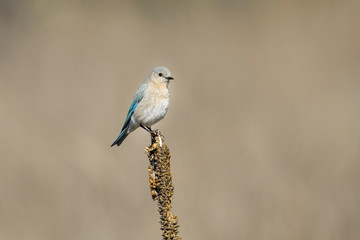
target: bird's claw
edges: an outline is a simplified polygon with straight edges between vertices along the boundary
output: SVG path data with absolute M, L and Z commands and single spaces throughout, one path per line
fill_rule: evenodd
M 154 130 L 153 130 L 149 133 L 151 133 L 151 137 L 152 143 L 156 142 L 155 138 L 157 137 L 155 136 L 158 136 L 160 140 L 160 147 L 162 144 L 159 130 L 157 129 Z

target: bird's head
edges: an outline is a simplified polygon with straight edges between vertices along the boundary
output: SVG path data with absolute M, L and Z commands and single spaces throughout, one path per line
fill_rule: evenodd
M 163 66 L 161 66 L 153 68 L 150 74 L 150 78 L 153 80 L 163 83 L 168 84 L 170 80 L 171 80 L 175 79 L 171 76 L 171 72 L 167 68 Z

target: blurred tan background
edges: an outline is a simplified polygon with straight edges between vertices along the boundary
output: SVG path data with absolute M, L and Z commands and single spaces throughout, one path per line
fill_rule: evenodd
M 151 140 L 143 129 L 133 132 L 119 148 L 109 148 L 120 131 L 135 90 L 152 67 L 165 64 L 172 72 L 176 80 L 170 83 L 171 103 L 167 117 L 154 127 L 160 129 L 173 155 L 172 166 L 175 188 L 173 212 L 179 214 L 180 232 L 184 239 L 318 239 L 360 239 L 360 21 L 360 1 L 141 1 L 47 1 L 43 0 L 19 1 L 1 0 L 0 8 L 0 239 L 72 240 L 119 239 L 161 239 L 156 205 L 151 199 L 148 186 L 147 171 L 148 162 L 144 150 Z

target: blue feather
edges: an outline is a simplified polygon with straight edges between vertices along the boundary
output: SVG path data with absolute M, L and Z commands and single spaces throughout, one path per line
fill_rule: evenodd
M 119 135 L 116 140 L 112 143 L 111 147 L 115 145 L 119 146 L 125 139 L 129 133 L 128 130 L 130 126 L 130 122 L 132 115 L 133 115 L 137 105 L 142 100 L 143 96 L 143 93 L 142 95 L 136 96 L 133 100 L 130 107 L 125 121 L 122 129 Z

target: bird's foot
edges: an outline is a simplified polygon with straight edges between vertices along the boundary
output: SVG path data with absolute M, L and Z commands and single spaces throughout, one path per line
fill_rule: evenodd
M 161 148 L 162 147 L 162 143 L 161 134 L 159 130 L 157 129 L 153 130 L 151 132 L 151 139 L 152 143 L 156 142 L 155 138 L 158 137 L 159 139 L 159 143 Z
M 147 132 L 152 133 L 152 130 L 150 126 L 145 126 L 142 124 L 140 124 L 141 127 L 147 131 Z

